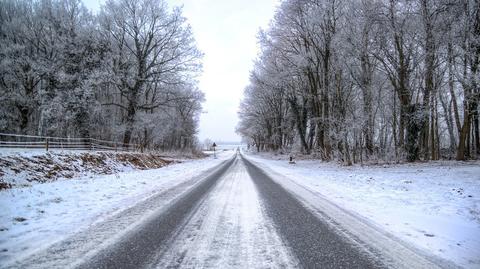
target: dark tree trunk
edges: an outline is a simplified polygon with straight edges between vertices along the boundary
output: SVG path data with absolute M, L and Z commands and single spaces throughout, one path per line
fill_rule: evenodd
M 299 134 L 300 140 L 302 146 L 302 150 L 306 153 L 308 154 L 310 153 L 310 149 L 308 146 L 306 139 L 306 115 L 305 111 L 300 112 L 300 109 L 297 103 L 296 99 L 289 99 L 289 102 L 292 109 L 292 112 L 296 120 L 295 121 L 295 125 Z M 304 106 L 301 110 L 305 110 Z
M 430 10 L 432 7 L 428 4 L 429 0 L 421 0 L 423 20 L 425 34 L 425 71 L 423 103 L 422 109 L 423 111 L 423 125 L 421 139 L 422 151 L 425 159 L 434 158 L 433 153 L 430 157 L 429 144 L 430 137 L 434 138 L 434 133 L 429 132 L 430 124 L 429 119 L 430 121 L 429 109 L 431 105 L 431 96 L 434 90 L 434 80 L 435 58 L 435 49 L 433 35 L 433 27 L 432 16 Z M 432 141 L 432 146 L 433 148 L 434 141 Z M 434 150 L 432 147 L 432 154 Z
M 136 104 L 134 100 L 129 100 L 129 103 L 127 111 L 126 119 L 126 123 L 125 130 L 123 138 L 123 147 L 127 150 L 132 137 L 134 126 L 134 124 L 136 112 Z
M 467 153 L 467 146 L 468 148 L 467 141 L 467 137 L 470 131 L 470 116 L 466 115 L 465 114 L 465 119 L 463 125 L 459 134 L 459 140 L 456 159 L 459 160 L 465 160 L 468 154 Z
M 416 161 L 419 157 L 419 147 L 418 145 L 419 133 L 424 123 L 418 120 L 419 117 L 418 113 L 423 113 L 423 111 L 418 109 L 416 105 L 413 104 L 408 106 L 407 110 L 406 139 L 405 147 L 407 155 L 407 161 L 412 162 Z
M 29 107 L 20 105 L 17 105 L 17 109 L 19 110 L 20 114 L 20 130 L 22 133 L 26 133 L 26 128 L 28 127 L 29 121 L 30 111 Z
M 363 111 L 365 117 L 363 127 L 363 133 L 365 141 L 365 146 L 367 158 L 374 153 L 374 145 L 373 141 L 374 137 L 374 127 L 373 102 L 372 89 L 373 69 L 371 61 L 368 50 L 369 50 L 370 32 L 370 25 L 365 24 L 362 31 L 362 47 L 360 56 L 361 68 L 361 74 L 360 78 L 363 97 Z
M 474 131 L 475 137 L 475 142 L 476 154 L 479 155 L 480 155 L 480 137 L 479 139 L 480 134 L 479 123 L 479 119 L 478 104 L 476 104 L 477 108 L 476 106 L 473 116 Z

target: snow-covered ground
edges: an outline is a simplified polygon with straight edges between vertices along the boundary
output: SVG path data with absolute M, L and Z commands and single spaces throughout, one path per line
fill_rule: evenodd
M 269 171 L 285 177 L 318 195 L 329 200 L 345 209 L 352 211 L 407 242 L 423 250 L 467 268 L 480 268 L 480 162 L 436 162 L 416 164 L 387 165 L 383 166 L 346 167 L 335 164 L 309 160 L 298 161 L 294 164 L 288 164 L 287 157 L 264 156 L 251 155 L 247 157 Z
M 173 188 L 212 168 L 233 155 L 234 151 L 226 151 L 217 155 L 217 159 L 210 157 L 198 160 L 188 160 L 178 164 L 174 164 L 158 169 L 117 173 L 112 175 L 88 176 L 71 180 L 62 180 L 41 184 L 35 184 L 29 187 L 8 189 L 0 192 L 0 264 L 5 264 L 25 257 L 73 234 L 116 213 L 156 194 Z

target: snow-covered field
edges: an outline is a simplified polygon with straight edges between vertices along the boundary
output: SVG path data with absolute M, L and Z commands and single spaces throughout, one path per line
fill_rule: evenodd
M 282 175 L 319 196 L 323 197 L 344 208 L 369 220 L 375 225 L 416 246 L 423 250 L 467 268 L 480 268 L 480 162 L 436 162 L 417 164 L 387 165 L 383 166 L 346 167 L 335 164 L 309 160 L 298 161 L 294 164 L 288 164 L 287 157 L 264 156 L 248 155 L 250 159 L 274 173 Z
M 32 253 L 40 250 L 112 215 L 156 194 L 175 187 L 212 168 L 233 155 L 234 151 L 226 151 L 219 154 L 217 159 L 210 157 L 198 160 L 188 160 L 178 164 L 174 164 L 158 169 L 117 173 L 112 175 L 88 176 L 71 180 L 62 180 L 41 184 L 35 184 L 29 187 L 8 189 L 0 192 L 0 264 L 5 264 L 24 257 Z

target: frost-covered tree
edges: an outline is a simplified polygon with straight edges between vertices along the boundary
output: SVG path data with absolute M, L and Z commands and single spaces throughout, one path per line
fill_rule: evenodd
M 170 9 L 163 0 L 129 1 L 125 0 L 107 1 L 98 15 L 94 16 L 86 9 L 80 0 L 1 0 L 0 5 L 0 95 L 1 109 L 0 128 L 2 132 L 106 139 L 138 144 L 145 148 L 184 148 L 194 145 L 198 119 L 203 95 L 197 88 L 195 79 L 199 72 L 201 54 L 197 49 L 189 26 L 178 8 Z M 183 138 L 181 143 L 171 137 L 178 134 Z M 172 132 L 163 128 L 176 128 Z
M 478 0 L 453 1 L 449 0 L 361 0 L 357 1 L 283 0 L 268 30 L 261 31 L 259 37 L 262 51 L 251 75 L 250 84 L 245 90 L 245 96 L 240 109 L 240 121 L 237 130 L 250 143 L 256 145 L 258 150 L 278 150 L 274 145 L 280 145 L 281 150 L 297 151 L 317 155 L 324 160 L 338 159 L 348 164 L 366 159 L 402 160 L 437 159 L 442 157 L 462 159 L 476 157 L 479 148 L 478 111 L 479 16 L 480 6 Z M 282 130 L 282 136 L 290 138 L 278 144 L 272 130 Z M 284 113 L 279 124 L 274 119 L 273 112 L 281 106 Z
M 165 2 L 160 0 L 146 0 L 142 1 L 126 0 L 108 1 L 104 7 L 100 16 L 102 28 L 111 46 L 111 83 L 122 98 L 111 103 L 125 110 L 125 129 L 123 137 L 123 144 L 130 143 L 136 119 L 137 113 L 155 109 L 169 102 L 171 98 L 177 98 L 169 92 L 179 84 L 185 83 L 184 76 L 194 75 L 198 71 L 201 54 L 196 47 L 190 29 L 181 14 L 181 10 L 177 8 L 170 12 Z

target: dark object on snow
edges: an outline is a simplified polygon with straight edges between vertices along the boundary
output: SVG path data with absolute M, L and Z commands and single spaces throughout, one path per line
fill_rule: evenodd
M 26 218 L 22 217 L 16 217 L 15 216 L 14 221 L 19 222 L 23 222 L 27 220 Z
M 295 161 L 294 161 L 292 156 L 290 156 L 289 159 L 289 164 L 295 164 Z
M 214 142 L 212 146 L 213 147 L 214 155 L 215 160 L 217 158 L 216 155 L 216 148 L 217 146 L 215 142 Z

